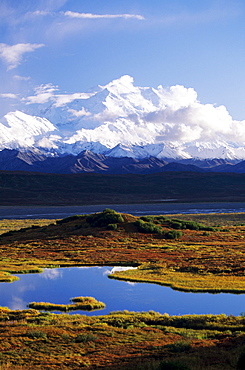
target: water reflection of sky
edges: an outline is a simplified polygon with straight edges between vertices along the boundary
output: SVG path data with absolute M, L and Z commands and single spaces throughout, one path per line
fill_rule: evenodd
M 43 273 L 37 274 L 18 275 L 21 279 L 13 283 L 0 283 L 0 305 L 8 307 L 12 309 L 25 309 L 28 303 L 33 301 L 40 302 L 50 302 L 55 303 L 68 304 L 71 297 L 82 296 L 91 296 L 105 303 L 106 307 L 104 310 L 92 312 L 85 312 L 89 315 L 107 314 L 112 311 L 124 310 L 135 311 L 144 311 L 153 310 L 161 313 L 178 314 L 203 314 L 210 313 L 217 314 L 221 313 L 237 315 L 245 311 L 245 295 L 197 293 L 187 293 L 175 291 L 170 288 L 161 286 L 155 284 L 137 283 L 131 283 L 109 279 L 107 275 L 112 269 L 112 267 L 92 267 L 86 268 L 77 267 L 73 268 L 45 269 Z M 79 313 L 85 313 L 80 310 Z

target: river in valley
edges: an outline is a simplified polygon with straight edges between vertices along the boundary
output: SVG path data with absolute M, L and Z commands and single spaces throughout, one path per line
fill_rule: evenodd
M 73 206 L 65 206 L 61 207 L 55 206 L 38 207 L 10 206 L 12 207 L 4 206 L 0 206 L 0 219 L 22 219 L 26 218 L 33 219 L 57 219 L 79 214 L 86 214 L 103 211 L 106 208 L 110 208 L 123 213 L 130 213 L 137 216 L 149 214 L 155 215 L 164 214 L 177 214 L 181 213 L 183 214 L 187 213 L 191 214 L 204 213 L 230 213 L 245 212 L 245 203 L 241 202 L 228 202 L 192 203 L 175 203 L 162 199 L 160 203 L 134 204 L 125 204 L 121 205 L 115 204 L 95 205 Z

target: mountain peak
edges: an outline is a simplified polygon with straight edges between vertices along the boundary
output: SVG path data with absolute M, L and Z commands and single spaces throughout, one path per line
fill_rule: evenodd
M 99 154 L 122 157 L 147 158 L 151 156 L 160 158 L 185 159 L 191 158 L 210 159 L 214 158 L 245 159 L 245 128 L 243 123 L 233 120 L 224 106 L 217 107 L 211 104 L 201 104 L 194 89 L 178 85 L 165 89 L 161 86 L 157 88 L 135 86 L 133 77 L 129 75 L 124 75 L 103 86 L 98 87 L 89 93 L 57 94 L 57 89 L 50 93 L 47 99 L 37 95 L 26 99 L 22 111 L 10 112 L 0 121 L 0 150 L 6 149 L 21 149 L 35 148 L 50 152 L 78 154 L 83 150 L 87 149 Z
M 127 93 L 135 89 L 134 84 L 134 78 L 128 75 L 124 75 L 119 78 L 112 81 L 106 85 L 104 86 L 100 86 L 101 88 L 105 88 L 109 90 L 109 91 L 116 92 L 120 94 Z

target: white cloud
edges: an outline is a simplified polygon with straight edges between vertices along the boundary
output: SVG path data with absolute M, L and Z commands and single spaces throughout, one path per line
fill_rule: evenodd
M 144 20 L 145 19 L 143 16 L 135 14 L 102 14 L 82 13 L 74 12 L 70 11 L 67 11 L 63 14 L 71 18 L 88 19 L 113 19 L 117 18 L 132 19 Z
M 59 94 L 55 95 L 55 99 L 56 101 L 55 105 L 56 107 L 60 107 L 70 103 L 75 100 L 87 99 L 91 97 L 94 94 L 92 93 L 76 93 L 72 94 Z M 86 114 L 81 114 L 84 115 Z
M 56 13 L 54 12 L 47 11 L 43 10 L 36 10 L 34 11 L 30 11 L 25 13 L 19 20 L 19 22 L 25 24 L 25 25 L 28 24 L 28 29 L 31 26 L 37 26 L 37 22 L 46 22 L 46 18 L 48 17 L 51 19 L 56 17 Z
M 78 117 L 85 117 L 85 116 L 87 117 L 91 115 L 91 113 L 87 111 L 83 106 L 82 109 L 78 111 L 74 109 L 69 109 L 68 112 L 72 113 L 73 116 Z
M 14 99 L 18 99 L 18 96 L 16 94 L 10 93 L 2 93 L 1 95 L 0 93 L 0 98 Z
M 47 11 L 40 10 L 36 10 L 36 11 L 28 13 L 30 16 L 41 16 L 52 15 L 52 13 Z
M 44 137 L 38 141 L 37 142 L 37 146 L 43 148 L 54 149 L 58 149 L 57 141 L 58 143 L 61 139 L 62 138 L 58 135 L 51 135 L 48 137 Z
M 23 54 L 27 53 L 28 52 L 32 52 L 37 49 L 44 46 L 44 44 L 38 44 L 22 43 L 16 44 L 11 46 L 4 43 L 0 43 L 0 59 L 1 59 L 6 63 L 8 67 L 7 69 L 9 70 L 17 67 L 22 61 Z
M 28 98 L 22 99 L 28 104 L 36 104 L 34 103 L 42 104 L 52 100 L 55 108 L 62 107 L 70 103 L 75 100 L 85 100 L 91 97 L 94 93 L 84 93 L 62 94 L 55 94 L 55 92 L 59 90 L 58 87 L 51 84 L 44 84 L 35 88 L 35 95 L 27 97 Z M 74 115 L 78 117 L 79 116 L 87 116 L 91 114 L 82 108 L 81 111 L 72 110 L 72 109 L 68 110 Z
M 160 88 L 161 94 L 161 102 L 162 108 L 150 113 L 143 118 L 147 121 L 162 127 L 159 133 L 158 140 L 179 140 L 183 141 L 206 140 L 211 140 L 216 135 L 228 139 L 233 133 L 233 128 L 234 122 L 227 109 L 223 106 L 216 106 L 212 104 L 202 104 L 198 101 L 196 92 L 192 89 L 187 89 L 182 86 L 175 86 L 166 91 Z
M 27 81 L 31 79 L 31 78 L 32 77 L 28 76 L 24 77 L 26 76 L 14 75 L 13 78 L 20 81 Z
M 90 93 L 83 93 L 65 94 L 57 93 L 58 87 L 50 84 L 40 86 L 35 90 L 35 94 L 25 99 L 26 104 L 50 102 L 54 109 L 61 107 L 62 115 L 57 118 L 62 121 L 66 116 L 66 122 L 79 121 L 79 130 L 66 137 L 66 143 L 73 143 L 77 141 L 98 142 L 108 147 L 113 147 L 119 143 L 142 145 L 167 142 L 206 142 L 215 140 L 241 142 L 245 141 L 245 121 L 234 121 L 224 105 L 218 106 L 211 104 L 203 104 L 198 100 L 197 93 L 193 88 L 186 88 L 180 85 L 172 86 L 166 89 L 161 86 L 152 89 L 133 86 L 132 83 L 125 91 L 125 86 L 121 87 L 120 79 L 100 88 L 111 92 L 101 103 L 99 94 L 96 98 L 96 92 Z M 51 121 L 56 117 L 53 110 L 47 118 Z
M 216 106 L 212 104 L 203 104 L 198 101 L 196 91 L 191 88 L 186 88 L 183 86 L 177 85 L 166 89 L 161 86 L 152 90 L 158 98 L 158 103 L 152 106 L 149 104 L 149 110 L 147 114 L 144 109 L 147 105 L 144 101 L 140 99 L 140 95 L 128 95 L 127 100 L 128 105 L 123 105 L 120 97 L 113 96 L 112 102 L 107 99 L 106 108 L 99 113 L 91 113 L 89 119 L 91 123 L 91 127 L 85 126 L 88 121 L 87 117 L 80 117 L 80 124 L 82 128 L 75 133 L 68 141 L 70 143 L 80 140 L 89 141 L 100 141 L 104 146 L 113 147 L 119 143 L 142 145 L 153 143 L 172 142 L 185 142 L 223 140 L 228 141 L 232 140 L 238 142 L 245 141 L 245 122 L 234 121 L 225 106 Z M 121 106 L 121 111 L 116 114 L 114 110 L 114 106 Z M 95 127 L 92 126 L 93 119 L 97 122 Z M 133 104 L 129 109 L 129 102 Z M 156 99 L 149 95 L 148 98 Z
M 54 92 L 58 90 L 58 87 L 51 84 L 45 84 L 38 86 L 35 90 L 35 95 L 27 97 L 28 98 L 24 99 L 27 103 L 28 104 L 36 104 L 34 103 L 42 104 L 54 99 L 55 95 L 54 96 Z

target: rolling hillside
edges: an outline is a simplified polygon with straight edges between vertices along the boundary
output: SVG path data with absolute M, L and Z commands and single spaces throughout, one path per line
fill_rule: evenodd
M 48 174 L 12 171 L 0 171 L 0 206 L 23 205 L 73 205 L 114 203 L 119 204 L 170 201 L 188 202 L 227 201 L 245 201 L 245 174 L 178 172 L 169 172 L 141 175 L 129 174 L 119 175 L 89 174 L 73 174 L 69 175 L 57 174 Z

